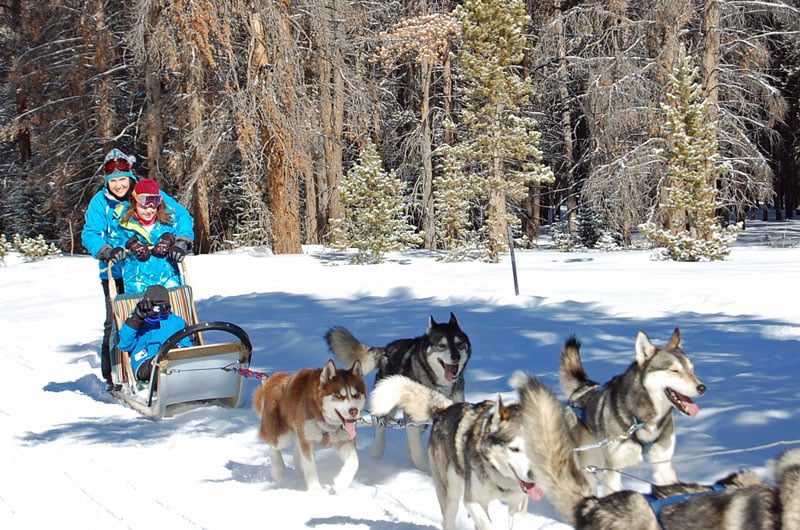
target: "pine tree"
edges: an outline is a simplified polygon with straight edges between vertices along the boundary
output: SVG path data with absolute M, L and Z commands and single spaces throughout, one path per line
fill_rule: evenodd
M 531 81 L 520 73 L 527 45 L 524 30 L 530 19 L 525 11 L 525 3 L 519 0 L 467 0 L 456 11 L 462 26 L 462 47 L 455 61 L 460 70 L 458 91 L 462 104 L 460 138 L 448 153 L 460 161 L 462 171 L 469 176 L 461 189 L 476 193 L 487 209 L 486 230 L 490 262 L 497 262 L 499 252 L 505 250 L 506 224 L 519 222 L 507 213 L 506 201 L 524 199 L 529 182 L 549 182 L 553 180 L 552 170 L 541 164 L 542 154 L 538 147 L 540 139 L 536 121 L 526 111 L 530 103 Z
M 221 209 L 218 223 L 223 225 L 219 227 L 215 226 L 221 234 L 220 238 L 211 246 L 216 249 L 237 248 L 244 246 L 262 246 L 269 245 L 271 238 L 269 211 L 267 206 L 261 198 L 261 193 L 257 188 L 255 183 L 242 174 L 235 174 L 221 184 L 221 203 L 226 206 Z
M 359 263 L 380 263 L 385 252 L 406 249 L 409 245 L 422 243 L 412 227 L 406 220 L 403 201 L 403 183 L 396 175 L 394 171 L 388 173 L 383 169 L 381 159 L 373 142 L 368 140 L 361 151 L 360 162 L 354 165 L 344 177 L 340 185 L 340 192 L 344 209 L 344 217 L 332 219 L 331 224 L 337 247 L 343 248 L 352 247 L 359 250 L 354 260 Z
M 662 153 L 667 163 L 665 180 L 666 184 L 662 190 L 663 203 L 659 206 L 666 215 L 666 226 L 660 227 L 652 220 L 640 226 L 640 230 L 656 244 L 665 248 L 665 258 L 681 261 L 694 261 L 723 259 L 730 253 L 729 246 L 735 241 L 739 226 L 721 227 L 715 215 L 715 210 L 721 206 L 717 199 L 716 179 L 729 169 L 720 159 L 716 135 L 718 123 L 707 120 L 708 102 L 704 99 L 702 87 L 698 81 L 698 69 L 693 65 L 692 58 L 681 48 L 677 66 L 673 74 L 667 96 L 667 102 L 661 106 L 664 113 L 667 147 Z

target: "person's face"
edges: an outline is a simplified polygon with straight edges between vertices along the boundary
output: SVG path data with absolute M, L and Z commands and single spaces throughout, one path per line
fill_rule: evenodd
M 151 221 L 155 217 L 157 213 L 157 206 L 145 206 L 137 202 L 136 205 L 136 212 L 139 218 L 147 222 Z
M 110 178 L 108 181 L 108 188 L 111 193 L 115 197 L 119 199 L 123 198 L 127 193 L 130 188 L 130 184 L 131 182 L 129 177 L 125 176 L 121 177 Z

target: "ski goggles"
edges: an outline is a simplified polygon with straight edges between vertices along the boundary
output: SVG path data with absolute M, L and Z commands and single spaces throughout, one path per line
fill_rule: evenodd
M 106 161 L 103 168 L 105 173 L 108 174 L 118 171 L 127 172 L 132 170 L 132 164 L 127 159 L 121 158 L 117 158 Z
M 152 310 L 148 312 L 145 320 L 149 320 L 151 322 L 165 320 L 170 314 L 171 307 L 170 303 L 154 304 Z
M 160 194 L 134 194 L 133 196 L 137 203 L 139 205 L 146 208 L 158 208 L 162 202 L 162 198 Z

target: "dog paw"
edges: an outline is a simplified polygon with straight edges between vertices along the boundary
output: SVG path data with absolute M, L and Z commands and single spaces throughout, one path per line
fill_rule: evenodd
M 312 482 L 307 484 L 307 492 L 316 492 L 323 491 L 323 487 L 321 485 L 317 480 L 316 482 Z
M 334 479 L 333 484 L 333 492 L 337 494 L 341 494 L 348 490 L 352 481 L 351 479 L 346 480 L 344 479 Z

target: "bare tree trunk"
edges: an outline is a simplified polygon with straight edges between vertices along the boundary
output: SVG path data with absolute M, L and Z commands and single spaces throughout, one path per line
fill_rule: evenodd
M 161 84 L 157 68 L 148 61 L 149 68 L 145 76 L 145 81 L 146 101 L 147 103 L 144 120 L 144 128 L 147 140 L 147 156 L 150 161 L 156 161 L 150 163 L 148 169 L 148 177 L 154 179 L 158 177 L 159 173 L 159 169 L 157 161 L 161 159 L 164 129 L 161 117 L 163 111 L 161 101 Z
M 558 13 L 555 20 L 555 32 L 557 36 L 557 51 L 559 64 L 557 74 L 559 90 L 559 98 L 562 105 L 561 120 L 562 137 L 564 145 L 563 177 L 567 195 L 567 206 L 569 214 L 569 232 L 573 234 L 577 233 L 578 227 L 577 219 L 578 203 L 578 195 L 575 188 L 574 155 L 571 116 L 571 107 L 569 101 L 569 93 L 567 88 L 568 78 L 566 59 L 566 42 L 562 15 Z M 560 11 L 561 1 L 556 0 L 556 10 Z
M 344 67 L 344 60 L 342 54 L 337 15 L 342 8 L 340 0 L 330 0 L 332 33 L 326 44 L 326 48 L 330 65 L 329 73 L 321 81 L 321 88 L 325 86 L 329 103 L 323 116 L 323 137 L 325 172 L 325 184 L 324 223 L 320 228 L 327 232 L 329 219 L 342 217 L 344 213 L 339 191 L 339 186 L 342 176 L 344 104 L 344 80 L 341 72 Z
M 264 99 L 262 110 L 267 119 L 261 127 L 261 134 L 264 145 L 264 154 L 270 210 L 273 218 L 273 251 L 278 254 L 302 253 L 300 226 L 300 181 L 292 160 L 293 155 L 303 156 L 295 142 L 296 131 L 289 130 L 283 115 L 289 115 L 296 110 L 295 85 L 290 82 L 294 77 L 291 73 L 283 72 L 278 81 L 274 80 L 274 72 L 269 72 L 266 78 L 266 84 L 273 87 L 275 96 L 278 100 L 278 106 L 268 98 Z M 293 46 L 290 15 L 290 0 L 277 0 L 275 25 L 276 41 L 271 43 L 272 47 L 271 59 L 273 64 L 292 70 L 296 58 L 289 56 Z M 274 86 L 276 82 L 282 82 L 281 86 Z
M 99 82 L 96 86 L 95 93 L 98 134 L 105 142 L 106 150 L 114 146 L 108 141 L 115 136 L 116 115 L 113 104 L 113 79 L 107 75 L 102 75 Z M 94 48 L 94 66 L 97 73 L 104 73 L 108 71 L 111 52 L 106 39 L 109 34 L 106 27 L 107 22 L 103 0 L 96 0 L 94 10 L 95 30 L 92 37 Z
M 429 249 L 435 248 L 435 233 L 434 210 L 433 183 L 432 156 L 432 146 L 429 104 L 432 70 L 432 65 L 424 60 L 420 65 L 422 81 L 422 95 L 420 115 L 421 119 L 421 137 L 420 142 L 423 167 L 422 200 L 422 229 L 424 233 L 424 248 Z
M 702 19 L 702 33 L 703 37 L 701 57 L 702 83 L 704 88 L 706 100 L 708 104 L 707 119 L 711 122 L 716 122 L 718 118 L 719 90 L 720 37 L 718 31 L 720 20 L 720 13 L 719 0 L 704 0 L 704 7 Z
M 202 140 L 196 141 L 190 147 L 193 152 L 188 166 L 194 174 L 191 179 L 194 183 L 192 190 L 192 212 L 194 220 L 194 252 L 200 254 L 210 253 L 211 235 L 207 186 L 208 174 L 206 168 L 208 164 L 207 158 L 212 156 L 213 152 L 202 145 Z M 202 137 L 204 129 L 204 117 L 205 103 L 201 97 L 203 85 L 203 71 L 197 66 L 190 66 L 186 89 L 186 93 L 190 95 L 188 110 L 189 130 L 193 132 L 192 137 Z
M 523 203 L 524 213 L 523 225 L 522 226 L 523 233 L 528 239 L 532 240 L 539 236 L 541 225 L 541 198 L 540 196 L 541 184 L 537 182 L 533 182 L 528 185 L 528 192 Z
M 720 22 L 720 13 L 719 0 L 704 0 L 704 8 L 702 18 L 702 31 L 703 39 L 701 63 L 702 77 L 702 84 L 704 88 L 707 105 L 707 112 L 706 119 L 711 123 L 717 122 L 719 111 L 719 71 L 720 49 L 720 38 L 718 30 Z M 699 216 L 713 218 L 716 212 L 712 209 L 705 212 L 698 212 Z M 715 176 L 708 176 L 711 181 L 707 184 L 716 190 Z M 703 234 L 705 240 L 714 237 L 712 233 Z

